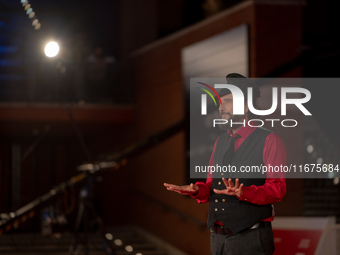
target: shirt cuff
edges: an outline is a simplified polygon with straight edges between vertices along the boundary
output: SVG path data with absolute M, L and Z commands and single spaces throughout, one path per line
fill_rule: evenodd
M 191 195 L 192 198 L 200 200 L 204 200 L 206 197 L 204 186 L 204 184 L 203 186 L 200 182 L 196 182 L 196 184 L 199 188 L 198 193 L 194 194 L 196 195 Z
M 253 201 L 253 199 L 255 194 L 253 189 L 250 188 L 252 187 L 243 187 L 243 195 L 240 197 L 237 198 L 241 201 L 249 201 L 249 202 Z

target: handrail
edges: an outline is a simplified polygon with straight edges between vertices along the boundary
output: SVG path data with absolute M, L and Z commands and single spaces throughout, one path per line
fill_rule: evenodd
M 0 235 L 5 231 L 9 231 L 13 227 L 17 228 L 21 221 L 22 223 L 28 219 L 33 217 L 35 214 L 35 209 L 40 206 L 51 200 L 62 192 L 65 188 L 73 186 L 80 182 L 84 180 L 88 173 L 82 173 L 73 177 L 69 180 L 60 184 L 53 188 L 48 192 L 22 207 L 15 211 L 8 214 L 1 214 L 0 225 Z

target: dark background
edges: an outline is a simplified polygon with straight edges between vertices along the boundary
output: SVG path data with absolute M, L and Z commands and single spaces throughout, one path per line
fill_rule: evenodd
M 245 17 L 232 14 L 225 24 L 210 23 L 209 31 L 196 29 L 203 23 L 227 14 L 228 10 L 242 9 L 242 1 L 154 0 L 71 1 L 61 0 L 35 0 L 29 1 L 42 25 L 39 31 L 34 30 L 19 1 L 0 0 L 0 138 L 0 212 L 6 213 L 26 204 L 46 192 L 55 185 L 77 174 L 76 166 L 89 159 L 66 110 L 70 108 L 92 157 L 102 159 L 171 126 L 185 118 L 185 98 L 180 63 L 179 49 L 232 27 Z M 204 229 L 207 213 L 207 205 L 197 205 L 196 201 L 165 191 L 163 182 L 186 184 L 190 183 L 185 166 L 185 133 L 181 131 L 153 148 L 134 157 L 126 167 L 105 174 L 102 182 L 96 186 L 95 204 L 107 225 L 137 224 L 192 254 L 209 251 L 208 234 Z M 251 68 L 256 65 L 257 70 L 249 72 L 260 76 L 279 77 L 339 77 L 340 35 L 338 31 L 340 17 L 336 1 L 289 1 L 287 5 L 256 4 L 259 24 L 256 31 L 273 31 L 274 45 L 269 41 L 257 44 L 258 55 L 250 51 Z M 315 122 L 300 126 L 296 133 L 282 131 L 284 140 L 292 151 L 287 152 L 293 163 L 313 163 L 317 159 L 306 151 L 307 145 L 312 143 L 320 155 L 332 155 L 331 162 L 338 162 L 340 145 L 338 107 L 339 84 L 335 84 L 330 89 L 319 84 L 305 87 L 311 91 L 312 100 L 306 107 L 313 115 Z M 312 180 L 287 180 L 287 196 L 277 207 L 277 216 L 340 216 L 339 185 L 335 185 L 332 179 Z M 76 85 L 77 69 L 86 67 L 86 60 L 98 45 L 103 48 L 106 56 L 114 56 L 117 62 L 107 70 L 114 74 L 95 98 L 90 92 L 84 98 L 78 95 Z M 22 155 L 37 141 L 33 151 L 23 160 L 19 184 L 21 190 L 14 190 L 13 155 Z M 57 58 L 48 60 L 43 53 L 44 44 L 51 39 L 60 42 L 61 50 Z M 294 30 L 295 23 L 300 34 L 295 36 L 285 32 L 286 37 L 280 41 L 275 38 L 275 27 L 283 24 Z M 39 231 L 39 217 L 15 231 Z M 178 239 L 178 228 L 194 233 L 189 240 Z M 56 67 L 59 60 L 67 69 L 62 75 Z M 281 15 L 273 18 L 269 12 L 273 10 Z M 271 65 L 273 59 L 278 61 L 279 66 Z M 75 211 L 69 216 L 71 223 L 75 216 Z M 300 7 L 293 8 L 289 3 L 297 3 Z M 289 60 L 281 61 L 286 55 Z

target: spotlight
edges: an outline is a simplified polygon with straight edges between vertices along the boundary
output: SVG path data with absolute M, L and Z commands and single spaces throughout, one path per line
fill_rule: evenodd
M 59 50 L 59 45 L 55 42 L 50 42 L 46 45 L 45 50 L 45 55 L 48 57 L 54 57 L 58 54 Z M 38 24 L 40 24 L 39 22 Z

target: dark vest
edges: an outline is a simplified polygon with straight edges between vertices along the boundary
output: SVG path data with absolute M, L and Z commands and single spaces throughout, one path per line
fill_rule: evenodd
M 260 221 L 272 216 L 272 209 L 271 205 L 258 205 L 245 201 L 240 201 L 234 196 L 216 194 L 212 189 L 217 189 L 221 190 L 226 188 L 222 180 L 222 176 L 226 179 L 231 178 L 235 184 L 235 178 L 239 178 L 240 182 L 245 186 L 249 186 L 254 185 L 259 186 L 264 184 L 267 176 L 261 172 L 245 173 L 241 173 L 237 172 L 233 173 L 228 173 L 226 172 L 221 175 L 221 173 L 214 173 L 210 198 L 209 205 L 208 228 L 210 228 L 217 219 L 233 232 L 236 233 L 253 225 Z M 233 160 L 231 165 L 236 166 L 237 171 L 242 166 L 259 166 L 264 165 L 263 158 L 263 150 L 266 138 L 271 132 L 271 131 L 261 128 L 256 128 L 244 141 L 233 155 Z M 220 136 L 216 144 L 214 155 L 213 165 L 224 166 L 224 156 L 229 144 L 226 132 Z

